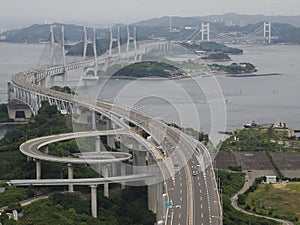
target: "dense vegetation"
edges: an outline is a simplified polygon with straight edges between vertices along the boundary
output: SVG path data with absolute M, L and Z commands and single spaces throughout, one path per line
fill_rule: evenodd
M 199 44 L 195 44 L 183 43 L 181 45 L 186 48 L 194 52 L 196 51 L 215 52 L 219 52 L 227 54 L 243 54 L 243 50 L 236 48 L 229 47 L 225 45 L 214 42 L 203 42 Z
M 273 128 L 265 129 L 260 130 L 251 128 L 252 129 L 244 129 L 235 131 L 233 135 L 224 141 L 222 145 L 221 150 L 226 151 L 263 151 L 282 152 L 295 151 L 298 149 L 287 147 L 283 144 L 279 144 L 280 141 L 288 143 L 290 141 L 295 142 L 295 140 L 289 140 L 288 136 L 286 131 L 277 131 Z
M 256 213 L 277 218 L 288 220 L 292 222 L 296 225 L 300 225 L 300 215 L 299 211 L 300 197 L 300 183 L 278 184 L 261 184 L 261 179 L 257 179 L 250 189 L 242 195 L 240 195 L 238 203 L 246 210 Z
M 66 86 L 62 87 L 58 86 L 54 86 L 52 87 L 51 88 L 51 89 L 57 91 L 66 93 L 71 94 L 73 94 L 74 96 L 75 92 L 73 91 L 72 91 L 70 87 Z
M 3 224 L 19 224 L 23 225 L 32 224 L 39 225 L 48 224 L 75 225 L 79 224 L 94 225 L 135 225 L 142 224 L 147 225 L 154 224 L 156 216 L 147 209 L 147 187 L 128 187 L 123 191 L 115 193 L 110 199 L 103 197 L 102 189 L 98 191 L 98 218 L 95 219 L 90 216 L 90 195 L 88 192 L 78 193 L 54 193 L 47 199 L 37 201 L 27 206 L 23 207 L 22 212 L 24 215 L 19 223 L 11 221 L 10 223 L 6 223 L 7 219 L 3 215 L 2 218 Z
M 55 106 L 50 106 L 47 102 L 43 102 L 39 114 L 28 123 L 6 133 L 3 139 L 0 140 L 0 179 L 4 180 L 17 179 L 21 179 L 25 177 L 30 178 L 34 177 L 34 162 L 27 162 L 26 157 L 19 152 L 19 146 L 24 142 L 29 139 L 59 133 L 63 133 L 71 131 L 70 129 L 66 127 L 66 120 L 64 116 L 59 113 Z M 55 167 L 51 167 L 44 172 L 51 172 L 52 169 L 58 169 L 59 166 Z
M 0 123 L 6 122 L 10 122 L 13 120 L 9 119 L 8 115 L 7 104 L 0 104 Z
M 230 74 L 239 74 L 252 73 L 257 71 L 255 66 L 253 64 L 249 63 L 242 63 L 236 64 L 238 63 L 233 63 L 229 65 L 223 65 L 215 64 L 209 65 L 210 68 L 215 71 L 219 71 Z
M 230 61 L 231 59 L 227 54 L 223 53 L 213 53 L 209 55 L 201 58 L 204 60 L 213 61 Z
M 239 212 L 234 209 L 231 204 L 230 198 L 243 187 L 244 183 L 244 174 L 242 173 L 233 173 L 225 171 L 219 171 L 219 175 L 221 183 L 222 194 L 223 208 L 223 224 L 226 225 L 247 225 L 251 224 L 260 225 L 279 225 L 279 223 L 273 221 L 255 217 Z
M 182 75 L 182 73 L 177 67 L 161 62 L 149 61 L 145 61 L 147 62 L 140 62 L 132 64 L 123 68 L 116 72 L 113 76 L 118 77 L 141 78 L 144 77 L 158 77 L 169 78 L 178 76 Z

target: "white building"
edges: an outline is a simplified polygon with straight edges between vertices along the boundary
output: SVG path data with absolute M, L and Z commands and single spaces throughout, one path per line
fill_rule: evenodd
M 276 176 L 266 176 L 266 183 L 271 184 L 273 184 L 277 182 L 276 180 Z

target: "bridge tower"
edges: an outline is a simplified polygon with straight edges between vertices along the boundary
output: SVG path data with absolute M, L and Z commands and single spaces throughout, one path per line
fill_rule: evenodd
M 204 24 L 203 22 L 201 25 L 201 39 L 202 41 L 207 40 L 205 41 L 210 41 L 210 24 L 208 23 Z
M 127 50 L 126 48 L 127 55 L 129 51 L 130 41 L 133 41 L 134 48 L 135 58 L 135 62 L 137 59 L 137 42 L 136 27 L 133 28 L 133 36 L 130 36 L 130 31 L 128 25 L 127 28 Z
M 63 84 L 64 85 L 66 84 L 67 76 L 66 58 L 65 49 L 65 34 L 64 25 L 62 25 L 62 29 L 61 44 L 62 56 L 63 62 L 64 72 L 62 76 Z
M 54 57 L 55 47 L 55 43 L 54 34 L 53 25 L 50 25 L 50 64 L 51 66 L 54 65 Z
M 120 56 L 121 52 L 120 36 L 120 30 L 118 26 L 117 31 L 117 38 L 113 38 L 113 34 L 111 26 L 110 29 L 110 43 L 109 50 L 109 54 L 111 57 L 113 44 L 115 42 L 117 42 L 118 49 L 118 53 Z
M 264 22 L 264 35 L 265 41 L 266 41 L 270 44 L 272 41 L 272 27 L 271 22 Z
M 97 40 L 96 33 L 96 29 L 94 26 L 93 32 L 94 36 L 93 37 L 93 44 L 94 60 L 94 67 L 95 65 L 94 70 L 94 76 L 97 77 L 98 66 L 97 57 L 97 46 L 96 42 Z
M 87 35 L 87 31 L 86 26 L 84 26 L 83 31 L 84 31 L 83 40 L 84 47 L 83 52 L 83 60 L 84 60 L 86 59 L 87 47 L 89 43 Z

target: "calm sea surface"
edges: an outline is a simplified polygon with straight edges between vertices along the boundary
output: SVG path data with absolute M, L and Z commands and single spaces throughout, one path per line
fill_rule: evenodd
M 80 94 L 115 102 L 124 105 L 133 106 L 150 114 L 170 122 L 176 122 L 184 126 L 199 129 L 210 133 L 212 124 L 218 124 L 214 131 L 222 129 L 224 106 L 226 113 L 226 130 L 232 130 L 254 120 L 259 123 L 271 123 L 279 120 L 287 123 L 289 127 L 300 129 L 300 46 L 270 45 L 272 46 L 234 46 L 244 48 L 244 55 L 231 57 L 236 62 L 250 62 L 257 66 L 259 73 L 283 73 L 279 76 L 233 78 L 222 75 L 216 76 L 218 84 L 210 77 L 198 77 L 173 81 L 164 80 L 160 81 L 139 80 L 135 81 L 129 80 L 100 80 L 96 82 L 78 83 L 82 70 L 69 73 L 68 76 L 70 81 L 69 85 L 75 87 Z M 0 43 L 0 102 L 7 102 L 6 85 L 14 73 L 47 63 L 49 52 L 47 47 L 43 45 L 15 44 Z M 224 95 L 224 99 L 219 99 L 220 93 Z

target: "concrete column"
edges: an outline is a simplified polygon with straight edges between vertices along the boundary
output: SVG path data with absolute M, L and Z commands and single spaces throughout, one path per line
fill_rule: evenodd
M 122 161 L 120 167 L 121 165 L 121 170 L 120 173 L 121 171 L 121 176 L 126 176 L 126 164 L 123 162 Z M 122 182 L 121 187 L 122 190 L 125 189 L 126 185 L 123 183 Z
M 153 185 L 148 185 L 148 209 L 154 213 L 156 214 L 157 212 L 157 188 L 155 184 Z
M 93 218 L 97 218 L 97 185 L 92 185 L 90 186 L 91 188 L 91 208 L 92 216 Z
M 146 167 L 146 162 L 147 152 L 145 151 L 133 151 L 133 162 L 134 172 L 139 173 L 140 173 L 147 172 L 142 170 Z
M 116 148 L 115 143 L 114 137 L 112 136 L 107 136 L 107 144 L 110 148 L 114 149 Z M 110 130 L 113 129 L 112 122 L 111 120 L 107 119 L 106 122 L 106 130 Z
M 35 160 L 36 162 L 36 178 L 37 180 L 41 179 L 41 161 L 37 159 Z
M 47 79 L 45 78 L 46 79 L 42 79 L 40 82 L 40 86 L 44 88 L 48 87 L 47 86 Z
M 48 89 L 49 88 L 53 86 L 54 86 L 54 84 L 55 76 L 49 76 L 49 82 L 47 84 Z
M 73 179 L 73 168 L 72 164 L 69 163 L 68 166 L 68 179 Z M 68 187 L 68 191 L 70 192 L 74 192 L 74 189 L 73 184 L 69 184 Z
M 103 177 L 106 178 L 110 176 L 108 176 L 109 174 L 109 169 L 108 165 L 104 165 L 102 169 Z M 109 196 L 109 185 L 110 184 L 106 183 L 104 185 L 104 196 L 108 198 Z
M 164 201 L 163 196 L 164 198 L 163 193 L 163 182 L 159 182 L 155 185 L 156 187 L 156 191 L 157 197 L 156 195 L 157 211 L 157 219 L 159 220 L 163 219 L 165 215 L 164 214 Z
M 45 150 L 43 151 L 47 154 L 49 154 L 49 145 L 47 145 L 46 147 L 45 145 Z
M 122 139 L 121 137 L 120 150 L 120 151 L 125 153 L 129 153 L 129 151 L 126 145 L 122 144 Z
M 118 171 L 117 166 L 118 168 L 117 162 L 113 163 L 111 163 L 111 172 L 110 176 L 112 176 L 113 177 L 118 175 Z
M 108 136 L 107 137 L 107 146 L 108 146 L 113 149 L 115 149 L 116 148 L 115 143 L 114 137 L 110 135 Z
M 91 118 L 92 122 L 91 120 L 92 125 L 92 129 L 95 130 L 97 130 L 96 123 L 96 113 L 93 109 L 91 112 Z
M 101 146 L 100 148 L 101 144 L 101 137 L 99 136 L 96 137 L 95 146 L 96 152 L 101 152 Z

